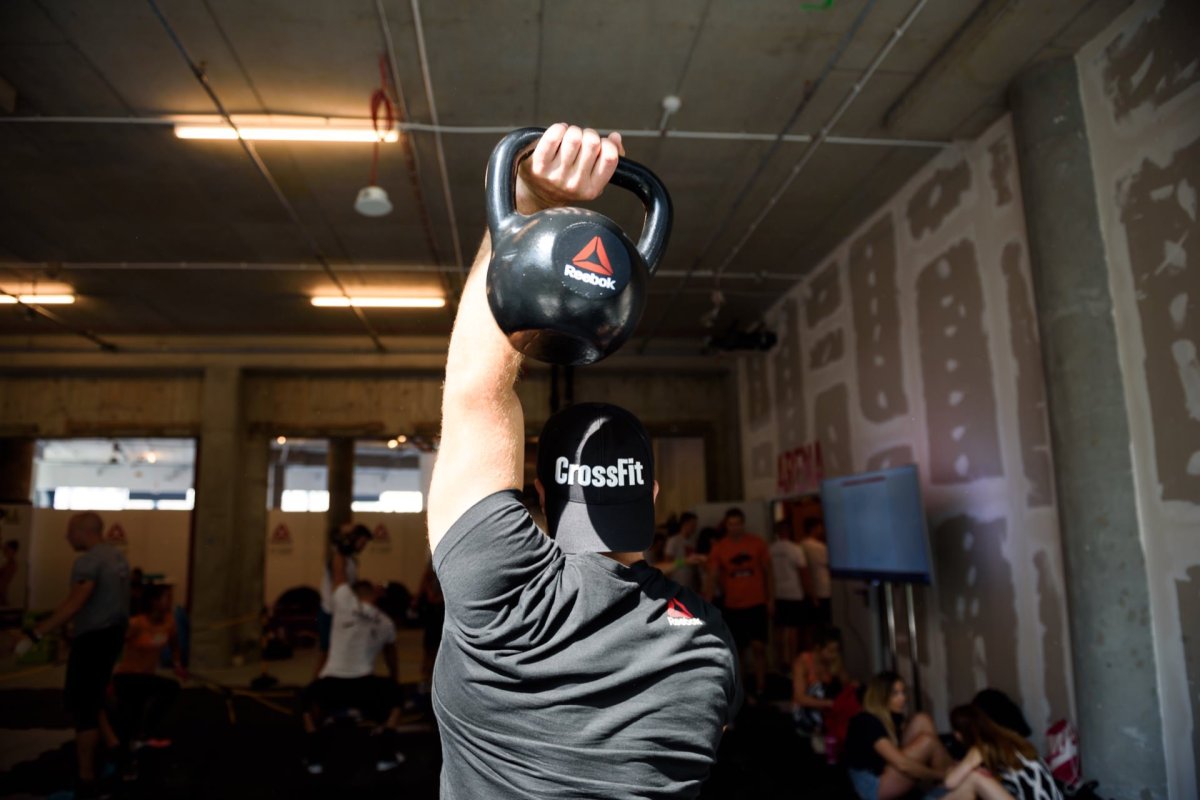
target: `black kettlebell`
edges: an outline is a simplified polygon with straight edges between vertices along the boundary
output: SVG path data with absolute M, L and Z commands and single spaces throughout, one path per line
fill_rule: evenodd
M 666 188 L 648 168 L 622 157 L 610 182 L 637 194 L 647 211 L 640 242 L 635 246 L 614 221 L 595 211 L 572 207 L 548 209 L 527 216 L 517 212 L 515 204 L 516 172 L 521 154 L 540 139 L 544 128 L 526 128 L 513 131 L 502 139 L 491 155 L 486 176 L 485 189 L 492 253 L 487 276 L 487 296 L 493 316 L 516 350 L 539 360 L 564 365 L 589 365 L 615 352 L 633 334 L 645 307 L 648 281 L 656 269 L 667 244 L 672 221 L 672 204 Z

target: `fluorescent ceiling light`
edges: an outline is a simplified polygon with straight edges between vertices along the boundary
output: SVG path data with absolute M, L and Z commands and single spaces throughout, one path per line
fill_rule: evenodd
M 72 304 L 76 301 L 74 294 L 20 294 L 15 296 L 11 294 L 0 295 L 0 304 L 15 305 L 18 301 L 25 304 L 46 305 L 61 305 Z
M 376 131 L 371 120 L 357 119 L 275 115 L 235 115 L 232 119 L 243 139 L 266 141 L 321 142 L 393 143 L 399 140 L 398 130 Z M 220 117 L 211 115 L 183 115 L 175 117 L 175 134 L 178 138 L 233 141 L 237 139 L 237 132 Z
M 316 307 L 337 308 L 355 307 L 372 308 L 441 308 L 445 306 L 445 299 L 441 297 L 403 297 L 393 296 L 389 297 L 357 296 L 327 296 L 310 298 L 312 305 Z

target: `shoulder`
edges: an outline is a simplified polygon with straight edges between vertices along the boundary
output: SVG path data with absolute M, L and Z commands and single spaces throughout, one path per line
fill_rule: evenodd
M 496 492 L 483 498 L 461 515 L 450 527 L 437 545 L 433 555 L 433 565 L 436 570 L 450 552 L 454 550 L 462 541 L 476 531 L 502 531 L 529 526 L 536 527 L 528 511 L 515 490 L 508 489 Z

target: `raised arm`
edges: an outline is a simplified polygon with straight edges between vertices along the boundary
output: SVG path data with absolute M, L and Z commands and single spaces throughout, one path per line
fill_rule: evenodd
M 514 387 L 523 359 L 496 325 L 486 298 L 486 273 L 491 254 L 490 240 L 486 234 L 464 288 L 449 345 L 443 394 L 441 438 L 428 498 L 428 528 L 431 553 L 454 522 L 481 499 L 500 490 L 519 488 L 522 484 L 525 434 L 523 412 Z M 620 135 L 615 133 L 602 140 L 596 132 L 558 124 L 548 129 L 518 171 L 516 206 L 523 215 L 547 208 L 595 199 L 601 194 L 613 173 L 622 150 Z

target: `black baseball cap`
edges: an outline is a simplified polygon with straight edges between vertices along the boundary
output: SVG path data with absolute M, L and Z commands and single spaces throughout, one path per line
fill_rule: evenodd
M 550 532 L 565 552 L 640 552 L 651 546 L 654 534 L 654 474 L 653 453 L 649 437 L 639 420 L 626 410 L 610 404 L 582 402 L 557 413 L 546 422 L 538 443 L 537 474 L 545 493 L 545 508 Z

